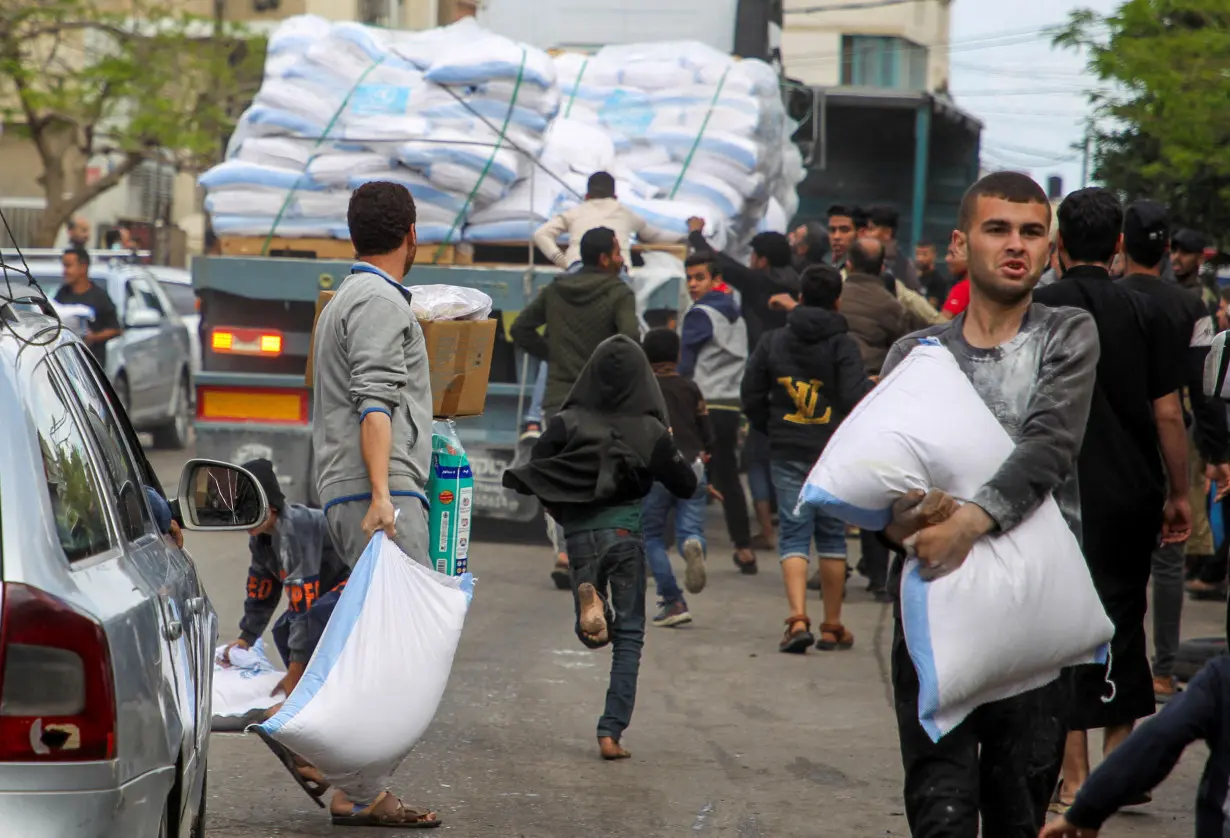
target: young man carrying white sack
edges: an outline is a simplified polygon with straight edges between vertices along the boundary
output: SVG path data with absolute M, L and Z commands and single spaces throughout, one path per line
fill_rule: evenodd
M 902 338 L 889 354 L 882 371 L 885 376 L 925 337 L 947 347 L 986 404 L 1017 445 L 1011 455 L 968 503 L 960 505 L 940 491 L 909 493 L 894 506 L 894 520 L 884 535 L 898 547 L 908 541 L 931 577 L 959 569 L 977 538 L 1011 530 L 1053 494 L 1073 532 L 1080 532 L 1076 463 L 1088 419 L 1099 352 L 1097 332 L 1090 315 L 1072 308 L 1048 308 L 1032 303 L 1032 292 L 1048 260 L 1051 211 L 1045 191 L 1025 175 L 1002 171 L 981 179 L 964 196 L 952 243 L 968 256 L 971 284 L 970 308 L 950 322 Z M 1059 768 L 1064 734 L 1064 699 L 1059 682 L 977 708 L 962 724 L 934 743 L 918 721 L 919 681 L 906 647 L 899 602 L 895 608 L 892 678 L 905 779 L 905 808 L 914 838 L 976 838 L 982 821 L 984 834 L 998 838 L 1034 838 L 1041 829 Z M 988 630 L 1028 632 L 1028 626 L 988 626 Z M 894 576 L 901 574 L 901 556 L 894 562 Z M 937 410 L 943 406 L 920 404 L 920 409 Z

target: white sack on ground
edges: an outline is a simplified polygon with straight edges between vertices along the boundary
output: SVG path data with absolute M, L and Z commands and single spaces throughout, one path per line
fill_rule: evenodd
M 960 569 L 931 583 L 921 579 L 917 558 L 907 561 L 900 591 L 904 633 L 920 682 L 919 719 L 936 742 L 980 705 L 1026 692 L 1055 680 L 1065 666 L 1105 661 L 1114 628 L 1101 604 L 1080 549 L 1053 498 L 1049 498 L 1011 532 L 980 538 Z M 1015 444 L 982 401 L 946 347 L 925 345 L 914 349 L 845 419 L 808 477 L 801 498 L 846 522 L 879 531 L 890 523 L 892 502 L 910 490 L 938 488 L 960 499 L 973 497 L 1011 453 Z
M 265 654 L 263 639 L 259 639 L 251 649 L 232 648 L 229 664 L 223 662 L 225 647 L 218 648 L 215 652 L 212 686 L 212 706 L 213 728 L 227 728 L 226 719 L 238 720 L 254 711 L 265 710 L 281 702 L 286 697 L 281 693 L 272 693 L 285 674 L 269 661 Z
M 473 591 L 473 575 L 444 576 L 409 558 L 384 533 L 376 533 L 356 565 L 300 682 L 274 717 L 258 727 L 316 766 L 329 782 L 361 798 L 371 799 L 389 787 L 389 778 L 431 724 L 445 689 Z

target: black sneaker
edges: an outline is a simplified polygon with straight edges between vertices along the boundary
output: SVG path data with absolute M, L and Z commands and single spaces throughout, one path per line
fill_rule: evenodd
M 693 619 L 688 610 L 686 603 L 682 598 L 673 603 L 667 604 L 659 603 L 660 607 L 659 611 L 652 619 L 653 625 L 660 627 L 674 627 L 690 623 Z

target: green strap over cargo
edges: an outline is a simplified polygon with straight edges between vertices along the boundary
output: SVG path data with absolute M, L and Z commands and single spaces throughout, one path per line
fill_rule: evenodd
M 577 94 L 578 89 L 587 69 L 587 67 L 590 59 L 586 58 L 583 63 L 579 72 L 573 84 L 573 89 L 563 116 L 566 118 L 570 117 L 571 110 Z
M 723 89 L 726 79 L 733 65 L 723 72 L 716 89 L 699 131 L 685 159 L 679 175 L 668 197 L 672 201 L 676 196 L 677 192 L 685 178 L 687 172 L 698 149 Z
M 527 51 L 523 48 L 519 67 L 507 112 L 492 151 L 474 186 L 456 217 L 448 233 L 437 249 L 431 264 L 436 264 L 452 241 L 452 237 L 467 217 L 469 209 L 480 188 L 494 163 L 495 158 L 502 148 L 507 130 L 510 124 L 524 76 L 524 72 L 527 59 Z
M 295 182 L 278 212 L 262 247 L 261 256 L 267 256 L 278 225 L 291 202 L 303 178 L 307 173 L 311 163 L 315 158 L 315 152 L 328 137 L 339 119 L 348 106 L 353 95 L 369 74 L 373 70 L 384 61 L 385 56 L 381 56 L 368 67 L 359 77 L 348 91 L 339 107 L 334 112 L 321 135 L 317 138 L 303 170 Z

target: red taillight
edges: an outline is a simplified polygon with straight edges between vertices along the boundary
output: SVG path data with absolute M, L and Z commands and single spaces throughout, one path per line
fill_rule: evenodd
M 115 755 L 116 703 L 109 647 L 101 624 L 63 600 L 22 584 L 4 583 L 2 615 L 0 619 L 0 762 L 57 762 L 111 760 Z
M 215 327 L 211 333 L 210 349 L 215 353 L 275 357 L 281 354 L 283 341 L 282 335 L 277 331 L 226 327 Z

